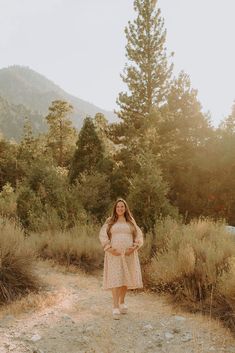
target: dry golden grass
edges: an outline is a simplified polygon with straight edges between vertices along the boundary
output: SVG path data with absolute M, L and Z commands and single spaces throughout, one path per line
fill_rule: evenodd
M 72 265 L 89 272 L 102 267 L 103 263 L 103 250 L 98 239 L 98 227 L 91 225 L 76 225 L 75 227 L 68 231 L 47 232 L 39 234 L 33 234 L 28 238 L 28 242 L 31 248 L 35 249 L 39 257 L 46 259 L 51 259 L 59 264 L 67 266 L 67 267 Z
M 44 309 L 52 306 L 56 303 L 57 299 L 57 298 L 56 294 L 52 295 L 51 293 L 40 292 L 42 293 L 29 293 L 28 295 L 14 301 L 1 307 L 0 314 L 0 318 L 4 317 L 6 315 L 12 315 L 17 316 L 23 313 L 26 313 L 30 311 L 34 311 Z
M 33 250 L 28 245 L 24 238 L 23 232 L 12 222 L 1 219 L 0 222 L 0 304 L 7 303 L 28 293 L 37 290 L 39 285 L 39 281 L 34 271 L 34 265 L 35 255 Z
M 233 236 L 227 233 L 222 222 L 214 222 L 207 220 L 192 221 L 189 225 L 184 225 L 168 219 L 158 224 L 157 229 L 158 236 L 156 242 L 157 253 L 145 267 L 144 276 L 145 283 L 151 288 L 156 291 L 170 293 L 174 302 L 194 312 L 198 311 L 221 319 L 231 328 L 235 331 L 235 255 L 235 242 Z

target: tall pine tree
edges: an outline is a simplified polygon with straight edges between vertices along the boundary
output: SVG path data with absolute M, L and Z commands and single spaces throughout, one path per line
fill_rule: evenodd
M 166 30 L 164 30 L 164 20 L 162 19 L 160 9 L 156 9 L 156 0 L 134 0 L 134 9 L 137 13 L 137 17 L 131 24 L 130 20 L 125 30 L 127 40 L 126 51 L 126 56 L 129 62 L 125 67 L 122 77 L 123 81 L 127 84 L 128 92 L 121 92 L 117 100 L 120 110 L 117 115 L 122 120 L 120 124 L 113 124 L 111 128 L 111 134 L 115 143 L 121 143 L 128 147 L 131 143 L 138 144 L 138 136 L 143 134 L 143 128 L 146 122 L 146 119 L 153 108 L 160 107 L 165 101 L 169 88 L 169 82 L 172 71 L 172 65 L 168 65 L 165 43 L 166 39 Z

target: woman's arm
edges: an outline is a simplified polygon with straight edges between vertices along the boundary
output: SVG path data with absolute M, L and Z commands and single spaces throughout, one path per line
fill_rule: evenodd
M 136 228 L 137 232 L 137 234 L 135 240 L 133 244 L 136 248 L 137 249 L 138 249 L 143 246 L 144 240 L 143 238 L 143 234 L 139 226 L 135 223 Z
M 111 242 L 108 236 L 107 232 L 108 224 L 108 220 L 106 220 L 106 221 L 101 228 L 99 234 L 99 239 L 104 250 L 112 254 L 113 255 L 117 256 L 121 255 L 116 249 L 112 248 Z
M 106 221 L 101 228 L 99 234 L 99 239 L 104 250 L 105 251 L 110 248 L 111 248 L 111 242 L 108 236 L 107 231 L 108 224 Z

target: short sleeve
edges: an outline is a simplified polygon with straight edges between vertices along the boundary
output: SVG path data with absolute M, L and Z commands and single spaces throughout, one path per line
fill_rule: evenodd
M 141 246 L 143 246 L 144 241 L 143 236 L 143 234 L 139 226 L 135 223 L 136 228 L 137 230 L 137 234 L 133 245 L 135 246 L 138 245 L 138 249 L 137 247 L 138 250 Z
M 100 230 L 99 235 L 99 239 L 104 250 L 104 251 L 111 247 L 111 242 L 108 236 L 107 231 L 108 223 L 104 223 Z

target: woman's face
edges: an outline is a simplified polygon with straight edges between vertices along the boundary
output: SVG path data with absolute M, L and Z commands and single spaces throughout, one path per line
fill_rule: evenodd
M 120 216 L 124 215 L 126 209 L 125 208 L 125 204 L 121 201 L 119 201 L 116 206 L 116 212 L 118 216 Z

